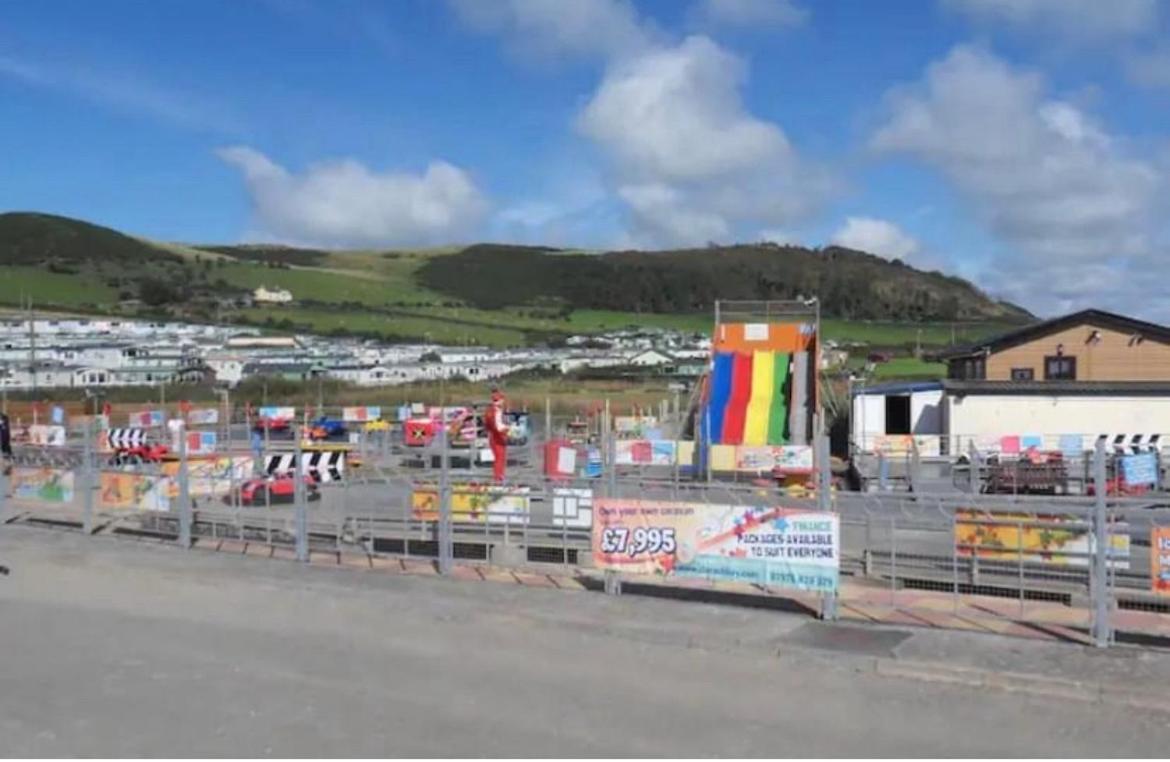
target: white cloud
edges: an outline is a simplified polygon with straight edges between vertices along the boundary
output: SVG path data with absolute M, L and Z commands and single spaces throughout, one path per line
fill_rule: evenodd
M 669 185 L 658 183 L 622 185 L 618 190 L 618 194 L 628 207 L 635 225 L 629 236 L 629 245 L 650 248 L 659 245 L 692 245 L 709 242 L 729 242 L 732 236 L 731 224 L 724 216 L 708 209 L 682 191 Z
M 885 220 L 867 217 L 848 217 L 843 225 L 831 237 L 832 244 L 874 254 L 891 259 L 899 259 L 909 262 L 921 249 L 919 242 L 895 224 Z
M 796 26 L 803 23 L 808 17 L 808 12 L 791 0 L 701 0 L 692 10 L 693 19 L 702 24 L 751 28 Z
M 220 149 L 216 155 L 242 172 L 261 230 L 282 240 L 322 245 L 355 246 L 408 245 L 451 242 L 476 226 L 487 212 L 487 202 L 465 171 L 441 161 L 431 163 L 421 176 L 402 172 L 378 173 L 351 159 L 312 165 L 300 175 L 295 175 L 252 148 L 238 146 Z
M 596 144 L 609 161 L 611 184 L 630 212 L 630 242 L 645 246 L 701 244 L 711 240 L 726 241 L 763 226 L 784 225 L 805 213 L 827 193 L 828 182 L 821 170 L 802 163 L 781 128 L 746 111 L 740 92 L 748 71 L 742 61 L 704 36 L 692 36 L 675 45 L 653 47 L 642 54 L 613 62 L 577 121 L 578 131 Z
M 1125 295 L 1105 290 L 1101 267 L 1120 275 L 1130 263 L 1151 255 L 1155 234 L 1154 205 L 1162 178 L 1154 164 L 1129 156 L 1123 141 L 1105 131 L 1090 115 L 1068 103 L 1046 98 L 1042 79 L 1034 73 L 1018 71 L 981 49 L 960 45 L 944 59 L 929 66 L 924 81 L 912 88 L 897 89 L 888 94 L 889 120 L 871 139 L 874 149 L 913 156 L 938 169 L 971 201 L 984 223 L 1008 248 L 993 263 L 986 282 L 1041 306 L 1066 305 L 1094 294 L 1117 304 Z
M 546 54 L 563 54 L 609 57 L 634 53 L 645 48 L 654 34 L 650 26 L 640 20 L 632 4 L 625 0 L 469 0 L 448 0 L 458 17 L 468 26 L 479 31 L 505 35 L 524 52 Z
M 790 153 L 789 143 L 779 127 L 747 114 L 738 93 L 746 72 L 742 62 L 705 37 L 690 37 L 677 47 L 656 50 L 612 67 L 577 122 L 581 132 L 609 150 L 627 174 L 675 181 L 684 181 L 737 173 L 765 162 L 785 161 Z
M 1154 88 L 1170 88 L 1170 43 L 1149 51 L 1130 54 L 1125 61 L 1127 73 L 1132 81 L 1142 86 Z
M 1001 23 L 1018 30 L 1054 34 L 1081 41 L 1102 40 L 1141 35 L 1153 29 L 1158 16 L 1158 0 L 943 0 L 944 6 L 982 22 Z
M 800 161 L 780 126 L 754 116 L 744 106 L 741 91 L 748 72 L 744 62 L 703 35 L 671 42 L 625 0 L 504 0 L 500 2 L 450 0 L 464 22 L 480 30 L 494 32 L 530 50 L 537 44 L 546 52 L 594 56 L 606 62 L 605 75 L 576 120 L 577 132 L 592 142 L 606 160 L 604 184 L 608 196 L 623 206 L 630 228 L 622 238 L 626 244 L 648 247 L 695 244 L 749 236 L 761 228 L 787 224 L 819 203 L 832 187 L 825 171 Z M 744 3 L 740 11 L 748 12 L 755 3 Z

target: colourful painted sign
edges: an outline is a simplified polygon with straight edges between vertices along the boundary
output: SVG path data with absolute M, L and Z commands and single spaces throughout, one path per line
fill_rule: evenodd
M 190 431 L 186 433 L 188 455 L 201 455 L 214 453 L 217 447 L 217 433 L 213 431 Z
M 64 447 L 66 443 L 66 431 L 64 426 L 58 425 L 48 425 L 39 424 L 28 427 L 29 441 L 29 445 L 44 447 Z
M 451 521 L 461 523 L 493 523 L 524 524 L 528 522 L 529 508 L 529 488 L 512 488 L 486 484 L 468 483 L 451 485 Z M 412 492 L 411 499 L 412 518 L 421 521 L 438 521 L 440 517 L 439 489 L 434 485 L 417 485 Z
M 777 469 L 792 472 L 811 472 L 813 468 L 813 451 L 811 447 L 798 445 L 785 445 L 783 446 L 742 446 L 735 448 L 735 470 L 747 472 L 770 472 Z
M 262 419 L 275 420 L 293 420 L 296 416 L 295 407 L 273 406 L 262 406 L 257 411 L 257 416 Z
M 104 510 L 123 510 L 168 511 L 170 506 L 169 498 L 162 486 L 165 479 L 158 476 L 127 472 L 101 472 L 99 483 L 99 507 Z
M 380 406 L 367 406 L 363 407 L 343 407 L 343 420 L 347 422 L 363 422 L 379 420 L 381 417 L 381 410 Z
M 234 484 L 236 487 L 253 476 L 254 460 L 247 456 L 196 458 L 188 461 L 188 492 L 193 497 L 203 497 L 220 496 L 229 494 Z M 169 498 L 177 498 L 179 494 L 179 475 L 180 463 L 176 461 L 168 461 L 161 464 L 160 491 Z
M 940 453 L 940 437 L 928 435 L 874 435 L 872 439 L 872 452 L 877 453 L 883 453 L 887 455 L 905 455 L 912 452 L 916 449 L 921 457 L 937 457 Z
M 1152 527 L 1150 537 L 1151 585 L 1153 592 L 1165 595 L 1170 595 L 1170 527 Z
M 785 508 L 617 499 L 594 500 L 592 547 L 594 563 L 597 568 L 633 573 L 733 581 L 820 592 L 837 590 L 839 570 L 839 521 L 836 514 Z
M 651 440 L 638 439 L 634 440 L 616 440 L 615 445 L 615 459 L 617 465 L 650 465 L 671 466 L 675 463 L 677 445 L 674 441 L 666 440 Z
M 1126 455 L 1121 458 L 1121 468 L 1124 481 L 1127 486 L 1155 486 L 1158 482 L 1158 461 L 1157 454 L 1153 452 L 1145 452 L 1137 454 Z
M 15 499 L 58 504 L 72 503 L 74 496 L 74 473 L 70 470 L 56 468 L 14 467 L 11 474 L 11 485 L 12 495 Z
M 959 510 L 956 514 L 955 537 L 958 555 L 1006 561 L 1084 567 L 1089 565 L 1095 542 L 1087 524 L 1083 521 L 1055 516 L 999 513 L 993 514 Z M 1110 528 L 1108 557 L 1110 567 L 1118 569 L 1129 569 L 1130 537 L 1124 525 L 1116 525 Z
M 128 417 L 128 426 L 131 428 L 143 428 L 160 427 L 164 425 L 165 421 L 165 416 L 164 411 L 156 410 L 152 411 L 142 411 L 131 413 Z
M 206 425 L 216 425 L 219 421 L 219 410 L 216 408 L 203 408 L 199 409 L 192 409 L 187 414 L 187 421 L 191 426 Z

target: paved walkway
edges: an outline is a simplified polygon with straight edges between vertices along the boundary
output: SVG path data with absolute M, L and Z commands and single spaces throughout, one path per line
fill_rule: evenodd
M 1090 644 L 1091 613 L 1087 604 L 1078 608 L 1059 603 L 992 596 L 898 589 L 847 576 L 842 578 L 838 616 L 843 620 L 883 625 L 906 626 L 1006 635 L 1037 640 L 1054 640 Z M 750 584 L 681 580 L 662 581 L 647 577 L 628 577 L 626 585 L 651 594 L 678 596 L 682 590 L 701 596 L 724 595 L 729 600 L 753 605 L 798 606 L 814 616 L 821 610 L 817 598 L 783 590 L 765 590 Z M 457 564 L 451 574 L 457 579 L 545 587 L 575 589 L 600 585 L 601 574 L 571 567 L 557 567 L 555 571 L 537 567 L 513 570 L 479 564 Z M 313 565 L 340 566 L 400 574 L 437 575 L 437 567 L 432 560 L 371 556 L 350 551 L 340 553 L 313 550 L 310 561 Z M 1110 614 L 1114 629 L 1121 638 L 1129 637 L 1157 645 L 1163 638 L 1170 644 L 1170 615 L 1148 611 L 1117 609 Z M 295 560 L 293 549 L 231 539 L 196 538 L 195 548 L 267 558 Z
M 1058 640 L 1089 644 L 1090 610 L 1051 602 L 1026 601 L 1010 598 L 928 591 L 897 590 L 844 579 L 840 591 L 839 618 L 849 621 L 997 634 L 1040 640 Z M 820 603 L 815 597 L 787 591 L 767 590 L 748 584 L 677 580 L 666 583 L 650 578 L 628 577 L 625 585 L 641 591 L 678 596 L 680 590 L 707 596 L 722 594 L 744 602 L 740 596 L 768 599 L 778 606 L 795 605 L 816 616 Z M 601 574 L 567 568 L 552 572 L 532 568 L 516 570 L 485 565 L 460 563 L 453 566 L 452 577 L 469 582 L 490 582 L 547 588 L 579 589 L 601 585 Z M 309 564 L 321 566 L 343 566 L 393 574 L 438 575 L 437 563 L 429 560 L 372 556 L 356 552 L 311 551 Z M 1132 610 L 1116 610 L 1111 615 L 1117 632 L 1170 640 L 1170 615 Z M 197 549 L 295 561 L 292 549 L 230 539 L 197 539 Z

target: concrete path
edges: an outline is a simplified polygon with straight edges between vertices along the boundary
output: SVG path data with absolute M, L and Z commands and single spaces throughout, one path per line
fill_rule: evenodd
M 0 582 L 0 754 L 12 755 L 261 755 L 778 756 L 811 755 L 907 756 L 1162 755 L 1170 742 L 1170 712 L 1156 701 L 1170 677 L 1170 658 L 1156 651 L 1119 648 L 1103 652 L 1066 644 L 907 627 L 825 625 L 799 613 L 560 589 L 547 575 L 542 587 L 442 579 L 414 563 L 391 574 L 319 556 L 313 566 L 252 557 L 247 553 L 185 551 L 152 543 L 16 526 L 0 527 L 0 562 L 12 569 Z

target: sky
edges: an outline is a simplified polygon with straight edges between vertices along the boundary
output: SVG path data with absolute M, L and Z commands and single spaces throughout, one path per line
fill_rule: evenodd
M 1160 321 L 1170 321 L 1170 289 L 1163 278 L 1170 254 L 1170 3 L 1160 0 L 328 0 L 4 0 L 0 21 L 0 210 L 33 210 L 73 216 L 150 238 L 190 242 L 271 242 L 351 248 L 432 246 L 491 240 L 587 249 L 658 248 L 767 240 L 811 246 L 844 245 L 971 279 L 988 292 L 1047 316 L 1093 306 Z

